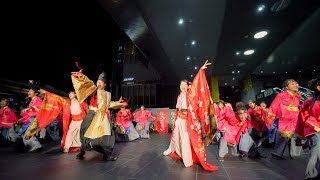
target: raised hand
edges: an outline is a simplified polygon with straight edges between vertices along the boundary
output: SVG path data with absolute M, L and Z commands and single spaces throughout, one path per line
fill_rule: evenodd
M 201 68 L 202 69 L 206 69 L 207 67 L 208 66 L 212 64 L 213 63 L 208 63 L 208 60 L 206 60 L 206 62 L 204 64 Z

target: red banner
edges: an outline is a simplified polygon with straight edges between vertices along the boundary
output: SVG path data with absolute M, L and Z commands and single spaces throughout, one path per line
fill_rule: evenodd
M 168 109 L 160 109 L 158 110 L 157 111 L 157 121 L 156 128 L 159 133 L 168 133 L 168 116 L 169 114 Z

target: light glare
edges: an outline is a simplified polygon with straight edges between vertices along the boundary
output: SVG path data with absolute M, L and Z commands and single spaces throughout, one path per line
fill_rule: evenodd
M 258 5 L 257 11 L 260 12 L 264 10 L 265 9 L 265 5 L 260 5 L 259 7 Z
M 255 40 L 256 39 L 259 39 L 264 37 L 269 33 L 266 31 L 261 31 L 259 32 L 254 35 Z
M 181 17 L 178 22 L 179 25 L 181 25 L 185 22 L 184 21 Z
M 246 55 L 250 55 L 254 53 L 256 51 L 252 50 L 247 50 L 242 54 Z

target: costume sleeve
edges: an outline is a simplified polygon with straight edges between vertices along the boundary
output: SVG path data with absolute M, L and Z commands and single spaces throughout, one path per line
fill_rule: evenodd
M 208 84 L 206 78 L 204 69 L 200 69 L 195 77 L 193 81 L 190 89 L 188 93 L 189 93 L 187 100 L 189 108 L 192 108 L 194 112 L 195 117 L 191 119 L 196 121 L 199 120 L 201 121 L 204 127 L 205 135 L 210 129 L 210 118 L 209 118 L 211 99 L 211 95 Z M 190 114 L 193 115 L 193 113 Z
M 71 76 L 72 81 L 73 85 L 74 88 L 77 96 L 77 98 L 80 104 L 96 90 L 97 88 L 94 83 L 94 82 L 90 80 L 87 76 L 83 75 L 82 74 L 81 78 L 77 78 L 73 76 Z
M 269 108 L 268 114 L 265 120 L 265 122 L 268 128 L 270 128 L 277 116 L 278 117 L 279 117 L 280 109 L 280 105 L 281 101 L 282 93 L 278 93 L 280 94 L 277 94 L 275 98 L 271 104 Z
M 109 109 L 120 109 L 121 107 L 122 105 L 123 107 L 123 103 L 121 103 L 118 101 L 110 101 L 110 104 Z

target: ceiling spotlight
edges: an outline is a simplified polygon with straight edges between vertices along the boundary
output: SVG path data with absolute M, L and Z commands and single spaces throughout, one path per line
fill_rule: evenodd
M 284 72 L 287 74 L 289 72 Z
M 315 72 L 317 70 L 312 70 Z
M 242 54 L 246 55 L 250 55 L 254 53 L 256 51 L 249 49 L 251 50 L 247 50 Z
M 227 85 L 227 83 L 224 84 Z
M 275 74 L 275 72 L 272 73 Z
M 269 33 L 266 31 L 261 31 L 259 32 L 254 35 L 255 40 L 256 39 L 259 39 L 264 37 Z
M 235 72 L 236 71 L 232 71 L 233 75 Z
M 194 69 L 197 70 L 198 68 L 199 67 L 195 66 Z
M 190 76 L 193 77 L 193 75 Z
M 300 73 L 302 72 L 300 71 L 299 71 Z
M 265 9 L 265 5 L 260 5 L 259 7 L 258 5 L 257 11 L 260 12 L 264 10 Z
M 235 80 L 235 78 L 232 78 L 232 80 Z
M 242 52 L 238 51 L 237 50 L 236 55 L 240 55 L 240 53 Z
M 185 22 L 184 21 L 181 17 L 178 22 L 179 25 L 181 25 Z
M 260 73 L 263 73 L 263 71 L 260 71 Z
M 240 73 L 240 71 L 238 71 L 236 72 Z
M 190 43 L 193 45 L 197 44 L 196 43 L 196 41 L 194 40 Z
M 190 60 L 190 56 L 189 56 L 185 59 Z

